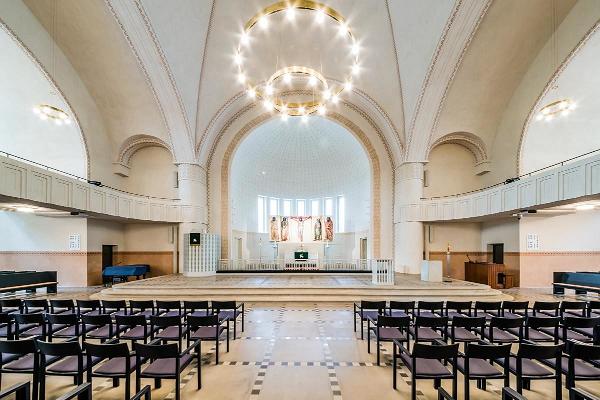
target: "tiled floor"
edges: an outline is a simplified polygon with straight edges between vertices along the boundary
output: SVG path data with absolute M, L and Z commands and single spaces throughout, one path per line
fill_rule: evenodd
M 404 368 L 399 370 L 398 390 L 392 390 L 392 371 L 389 361 L 390 346 L 383 346 L 382 366 L 376 366 L 375 344 L 368 355 L 366 341 L 360 340 L 360 333 L 353 332 L 352 304 L 328 303 L 246 303 L 245 332 L 238 331 L 238 339 L 231 342 L 230 352 L 226 353 L 223 345 L 219 366 L 214 363 L 214 349 L 209 350 L 209 345 L 205 344 L 202 370 L 203 388 L 198 392 L 196 384 L 197 369 L 195 365 L 188 367 L 184 373 L 182 399 L 236 399 L 294 400 L 299 399 L 315 400 L 322 399 L 404 399 L 410 396 L 410 376 Z M 94 379 L 94 399 L 122 399 L 123 387 L 113 388 L 110 380 Z M 553 384 L 536 381 L 532 383 L 532 391 L 524 391 L 528 399 L 543 399 L 554 398 Z M 54 398 L 71 387 L 72 378 L 49 377 L 47 398 Z M 491 381 L 487 391 L 477 389 L 475 383 L 471 385 L 472 399 L 499 399 L 500 382 Z M 173 381 L 164 381 L 161 389 L 153 389 L 152 399 L 173 399 Z M 431 381 L 419 381 L 418 386 L 419 399 L 437 399 Z M 2 388 L 27 378 L 17 375 L 4 375 Z M 60 297 L 84 298 L 92 291 L 60 292 Z M 590 382 L 577 384 L 600 395 L 600 382 Z M 462 398 L 462 375 L 459 379 L 459 398 Z M 549 293 L 539 292 L 539 297 L 550 297 Z M 450 381 L 442 385 L 450 391 Z M 152 380 L 143 380 L 143 384 L 153 384 Z M 568 398 L 565 390 L 563 397 Z

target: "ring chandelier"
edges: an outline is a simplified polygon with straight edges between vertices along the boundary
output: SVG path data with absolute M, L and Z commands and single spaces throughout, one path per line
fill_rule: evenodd
M 243 84 L 249 97 L 261 100 L 268 111 L 277 111 L 281 113 L 283 120 L 290 116 L 299 116 L 306 117 L 311 114 L 316 113 L 323 115 L 327 112 L 327 103 L 338 103 L 341 93 L 352 89 L 353 79 L 359 72 L 359 47 L 356 39 L 344 17 L 334 9 L 323 4 L 309 0 L 298 0 L 294 2 L 281 1 L 266 7 L 247 21 L 241 36 L 234 59 L 238 69 L 238 81 Z M 350 55 L 353 62 L 343 84 L 330 84 L 321 73 L 312 68 L 296 65 L 283 67 L 275 71 L 264 83 L 255 83 L 246 73 L 244 65 L 244 51 L 249 51 L 251 34 L 257 26 L 263 29 L 267 28 L 269 24 L 269 17 L 278 13 L 285 12 L 287 19 L 292 20 L 297 10 L 306 10 L 315 13 L 315 20 L 321 24 L 327 17 L 337 23 L 339 33 L 348 37 L 351 43 Z M 318 98 L 309 101 L 285 102 L 282 97 L 277 97 L 273 86 L 281 80 L 288 85 L 295 79 L 306 79 L 313 94 L 318 93 Z
M 556 116 L 567 116 L 571 111 L 575 109 L 576 105 L 573 101 L 567 98 L 552 102 L 546 105 L 540 109 L 536 117 L 537 120 L 544 120 L 548 121 L 552 120 Z
M 63 123 L 68 125 L 71 124 L 71 120 L 68 114 L 60 108 L 46 104 L 40 104 L 33 108 L 33 112 L 38 115 L 41 120 L 50 120 L 54 121 L 56 125 L 62 125 Z

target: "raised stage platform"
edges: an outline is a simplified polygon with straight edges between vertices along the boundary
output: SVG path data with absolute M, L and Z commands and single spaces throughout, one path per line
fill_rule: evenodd
M 513 299 L 511 297 L 486 285 L 457 280 L 440 283 L 422 282 L 417 275 L 395 274 L 395 285 L 375 285 L 371 283 L 371 274 L 317 274 L 305 273 L 283 274 L 221 274 L 203 277 L 186 277 L 182 275 L 169 275 L 113 285 L 92 296 L 92 298 L 111 299 L 177 299 L 181 300 L 192 299 L 283 302 L 297 301 L 304 302 L 347 302 L 370 299 L 401 300 L 479 300 L 488 301 Z

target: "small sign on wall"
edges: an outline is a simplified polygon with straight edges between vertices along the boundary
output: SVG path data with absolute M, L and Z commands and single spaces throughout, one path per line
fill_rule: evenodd
M 73 234 L 69 235 L 69 250 L 72 251 L 78 251 L 81 249 L 81 245 L 80 234 Z
M 527 242 L 526 247 L 527 245 L 527 250 L 539 250 L 539 236 L 536 234 L 529 233 L 531 234 L 527 234 Z

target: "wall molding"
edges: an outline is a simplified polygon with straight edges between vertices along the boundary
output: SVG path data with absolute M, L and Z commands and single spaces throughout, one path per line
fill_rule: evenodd
M 166 149 L 173 157 L 173 152 L 171 146 L 163 140 L 155 136 L 144 134 L 140 134 L 131 136 L 124 140 L 119 149 L 115 162 L 113 162 L 113 172 L 118 175 L 125 177 L 129 175 L 130 165 L 131 160 L 134 154 L 138 151 L 148 147 L 158 147 Z

